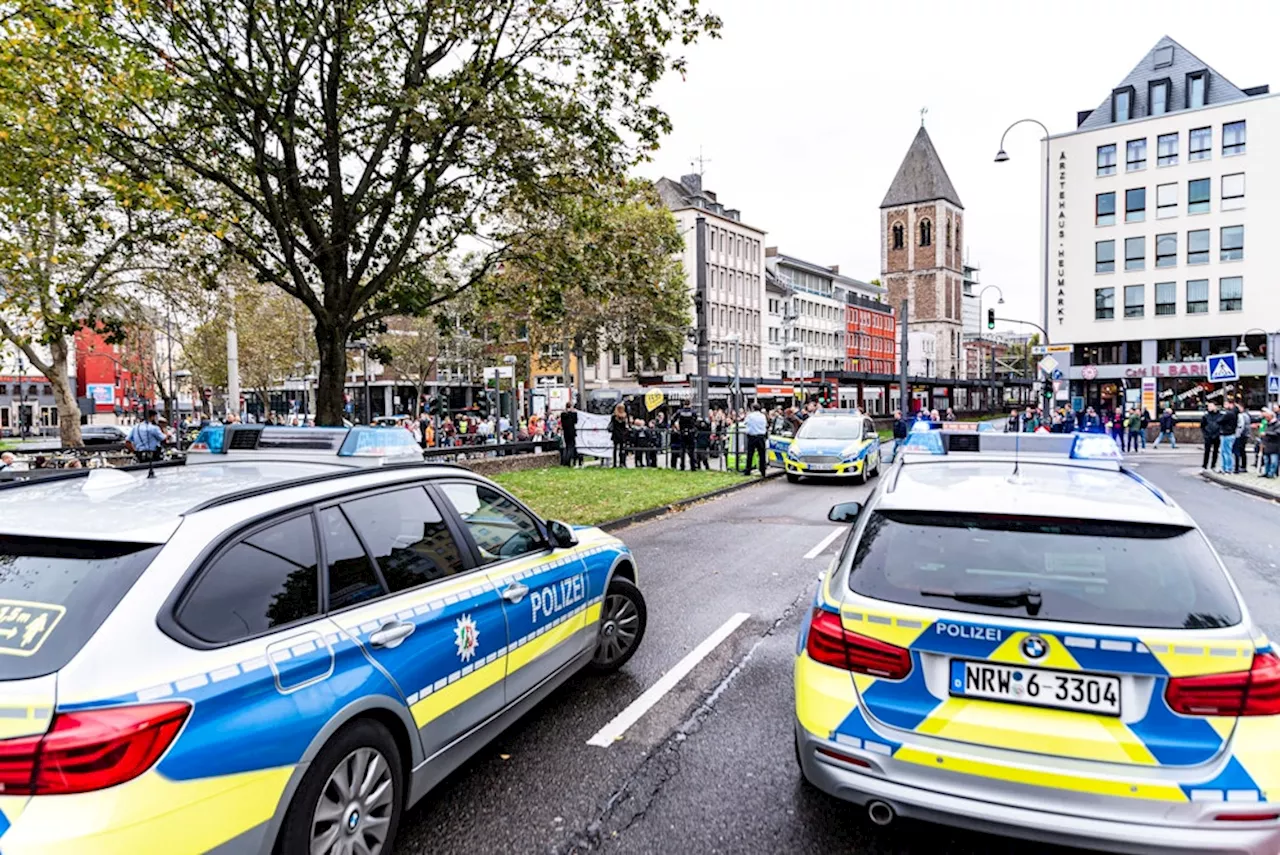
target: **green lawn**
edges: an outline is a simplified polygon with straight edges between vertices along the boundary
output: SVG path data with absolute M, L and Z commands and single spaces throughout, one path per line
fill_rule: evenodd
M 620 469 L 593 467 L 575 469 L 556 467 L 496 475 L 492 478 L 545 518 L 558 519 L 571 524 L 596 524 L 699 495 L 741 482 L 745 477 L 731 472 L 704 471 L 694 472 L 662 469 Z

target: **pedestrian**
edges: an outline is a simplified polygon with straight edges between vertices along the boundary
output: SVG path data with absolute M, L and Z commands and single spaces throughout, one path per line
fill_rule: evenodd
M 1151 415 L 1147 409 L 1143 408 L 1140 415 L 1140 438 L 1142 450 L 1146 449 L 1146 440 L 1148 427 L 1152 420 Z
M 1235 402 L 1227 401 L 1219 415 L 1219 429 L 1221 438 L 1220 468 L 1221 474 L 1233 474 L 1235 466 L 1235 455 L 1233 449 L 1239 425 L 1238 412 L 1235 406 Z
M 1011 432 L 1015 433 L 1020 432 L 1020 421 L 1019 414 L 1016 408 L 1011 410 L 1005 426 L 1005 432 L 1007 433 Z
M 747 441 L 747 448 L 745 472 L 750 474 L 755 456 L 759 456 L 759 471 L 762 478 L 766 476 L 766 446 L 767 424 L 766 419 L 758 403 L 751 406 L 751 411 L 747 416 L 745 422 Z
M 1039 420 L 1034 410 L 1031 406 L 1027 406 L 1020 421 L 1020 432 L 1034 433 L 1039 426 Z
M 559 417 L 563 442 L 562 449 L 562 466 L 573 466 L 577 464 L 578 458 L 576 443 L 576 437 L 578 414 L 571 400 Z
M 126 450 L 133 454 L 137 462 L 141 463 L 154 461 L 158 459 L 164 442 L 164 435 L 157 423 L 158 414 L 155 410 L 149 409 L 145 411 L 145 421 L 136 424 L 129 433 L 125 443 Z
M 956 421 L 956 415 L 952 407 L 947 407 L 945 414 L 945 422 L 952 422 Z
M 1167 439 L 1169 441 L 1171 448 L 1176 450 L 1176 440 L 1174 431 L 1176 423 L 1174 415 L 1171 408 L 1166 407 L 1161 415 L 1159 419 L 1159 434 L 1153 444 L 1153 450 L 1159 446 L 1160 442 Z
M 630 428 L 630 422 L 624 405 L 620 403 L 615 406 L 609 425 L 609 432 L 613 447 L 612 462 L 613 467 L 627 468 L 628 450 L 631 437 Z
M 1087 408 L 1082 420 L 1081 428 L 1083 432 L 1090 433 L 1103 433 L 1103 427 L 1102 422 L 1094 408 L 1091 406 Z
M 1251 418 L 1245 406 L 1237 400 L 1236 404 L 1237 412 L 1237 427 L 1235 439 L 1233 444 L 1234 458 L 1233 473 L 1238 474 L 1246 473 L 1247 468 L 1247 455 L 1250 432 Z
M 657 468 L 658 464 L 658 450 L 661 444 L 661 433 L 656 429 L 654 420 L 650 420 L 645 427 L 645 432 L 647 453 L 647 464 L 649 468 Z
M 673 417 L 673 429 L 672 446 L 677 463 L 677 467 L 683 470 L 687 458 L 690 470 L 696 469 L 695 447 L 698 429 L 698 418 L 690 403 L 685 402 Z
M 15 455 L 10 452 L 0 453 L 0 471 L 12 469 L 17 461 Z
M 1142 418 L 1137 408 L 1133 408 L 1129 412 L 1125 419 L 1125 426 L 1127 437 L 1125 452 L 1137 452 L 1139 448 L 1139 436 L 1142 429 Z
M 894 442 L 888 458 L 888 463 L 892 463 L 903 443 L 906 439 L 910 431 L 911 426 L 909 420 L 905 419 L 901 409 L 895 409 L 893 415 L 893 421 L 892 430 Z
M 711 435 L 710 423 L 705 419 L 699 419 L 697 423 L 697 429 L 694 442 L 697 457 L 693 461 L 693 468 L 709 470 Z
M 1261 477 L 1268 478 L 1275 478 L 1280 476 L 1280 419 L 1274 411 L 1264 409 L 1263 413 L 1266 420 L 1266 426 L 1261 438 L 1262 470 Z
M 1200 426 L 1204 448 L 1201 469 L 1211 470 L 1215 467 L 1221 442 L 1220 417 L 1215 403 L 1211 402 L 1207 404 L 1207 410 L 1202 416 Z

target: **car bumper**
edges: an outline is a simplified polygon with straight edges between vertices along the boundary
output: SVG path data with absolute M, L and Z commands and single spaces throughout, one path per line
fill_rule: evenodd
M 1167 822 L 1153 823 L 1145 816 L 1126 821 L 1062 812 L 1063 802 L 1054 799 L 1051 790 L 1037 800 L 1028 798 L 1019 806 L 983 799 L 980 787 L 948 787 L 946 792 L 894 781 L 884 776 L 894 761 L 886 757 L 814 736 L 797 722 L 796 737 L 803 774 L 810 783 L 830 795 L 862 806 L 878 799 L 890 805 L 898 816 L 1046 843 L 1137 855 L 1177 852 L 1204 855 L 1276 855 L 1280 850 L 1280 822 L 1255 823 L 1246 828 L 1234 823 L 1219 823 L 1219 827 Z M 871 769 L 860 770 L 855 766 L 816 752 L 821 748 L 870 763 Z M 1275 805 L 1254 803 L 1248 808 L 1265 810 Z
M 834 469 L 815 469 L 810 465 L 788 459 L 783 461 L 787 473 L 804 476 L 837 478 L 844 477 L 855 477 L 860 474 L 867 460 L 862 459 L 846 463 L 832 464 Z

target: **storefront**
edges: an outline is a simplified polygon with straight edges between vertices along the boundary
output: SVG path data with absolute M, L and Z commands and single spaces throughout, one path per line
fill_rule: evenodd
M 1239 381 L 1209 383 L 1207 361 L 1163 362 L 1146 365 L 1137 364 L 1073 366 L 1071 373 L 1071 396 L 1082 400 L 1084 406 L 1102 410 L 1112 410 L 1125 404 L 1127 392 L 1132 397 L 1132 390 L 1141 390 L 1144 377 L 1155 379 L 1157 409 L 1171 408 L 1176 411 L 1203 409 L 1209 401 L 1220 405 L 1226 400 L 1242 400 L 1249 409 L 1256 410 L 1267 404 L 1266 363 L 1264 359 L 1247 359 L 1238 361 Z

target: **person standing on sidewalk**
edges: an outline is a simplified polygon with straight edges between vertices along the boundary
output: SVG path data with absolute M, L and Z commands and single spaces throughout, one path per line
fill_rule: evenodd
M 1263 409 L 1263 415 L 1265 426 L 1261 438 L 1262 471 L 1260 477 L 1269 478 L 1275 478 L 1280 476 L 1280 419 L 1274 411 Z
M 154 461 L 159 459 L 164 443 L 164 435 L 157 423 L 158 413 L 154 410 L 146 410 L 145 415 L 145 421 L 135 424 L 128 435 L 125 444 L 126 450 L 133 453 L 137 462 L 142 463 Z
M 1202 462 L 1202 469 L 1212 470 L 1215 466 L 1221 441 L 1220 416 L 1215 403 L 1211 402 L 1207 404 L 1207 412 L 1202 415 L 1200 426 L 1204 448 Z
M 1227 402 L 1219 416 L 1219 428 L 1221 436 L 1220 470 L 1222 474 L 1233 474 L 1235 466 L 1235 456 L 1233 449 L 1239 424 L 1235 402 Z
M 1159 434 L 1153 444 L 1152 449 L 1157 448 L 1162 440 L 1168 440 L 1172 449 L 1176 450 L 1176 442 L 1175 431 L 1176 421 L 1173 412 L 1171 408 L 1166 407 L 1159 419 Z
M 1124 425 L 1127 436 L 1125 452 L 1137 452 L 1139 449 L 1139 438 L 1141 430 L 1141 417 L 1136 407 L 1130 410 L 1125 418 Z
M 1237 428 L 1233 445 L 1234 455 L 1234 474 L 1241 474 L 1247 472 L 1247 456 L 1251 418 L 1243 403 L 1236 401 L 1237 415 Z
M 560 416 L 560 425 L 563 442 L 562 451 L 562 466 L 573 466 L 577 464 L 578 458 L 576 443 L 576 437 L 578 414 L 572 402 L 570 402 Z
M 751 412 L 746 416 L 745 425 L 747 440 L 747 448 L 745 472 L 750 475 L 755 454 L 759 454 L 759 471 L 762 478 L 766 476 L 766 444 L 767 424 L 766 419 L 758 403 L 752 405 Z

